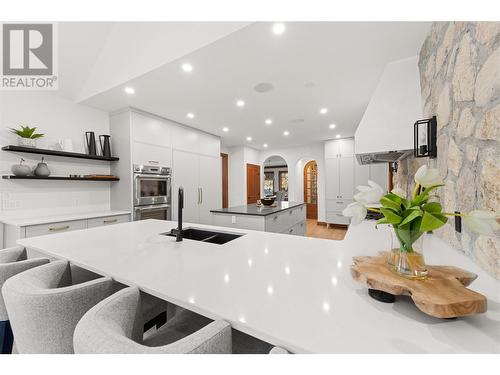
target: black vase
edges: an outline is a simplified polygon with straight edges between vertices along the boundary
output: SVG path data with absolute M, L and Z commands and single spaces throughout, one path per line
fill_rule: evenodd
M 110 138 L 110 136 L 108 135 L 99 135 L 99 140 L 103 157 L 111 157 Z
M 88 153 L 90 155 L 97 155 L 96 148 L 96 142 L 95 133 L 93 132 L 85 132 L 85 136 L 87 145 Z

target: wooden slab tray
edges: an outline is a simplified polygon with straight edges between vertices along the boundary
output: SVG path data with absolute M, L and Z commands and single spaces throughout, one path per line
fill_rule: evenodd
M 487 300 L 485 296 L 466 288 L 476 279 L 477 275 L 456 267 L 448 266 L 427 266 L 429 274 L 425 280 L 411 280 L 398 275 L 390 271 L 387 267 L 388 252 L 381 252 L 378 256 L 354 257 L 350 272 L 354 279 L 362 283 L 370 289 L 377 290 L 394 295 L 409 295 L 420 310 L 429 315 L 440 318 L 453 318 L 472 315 L 485 312 L 487 308 Z

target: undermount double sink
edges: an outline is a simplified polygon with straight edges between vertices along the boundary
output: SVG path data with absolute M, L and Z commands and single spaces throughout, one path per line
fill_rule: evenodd
M 245 234 L 241 234 L 226 232 L 222 232 L 206 230 L 192 227 L 190 227 L 182 230 L 182 238 L 184 239 L 197 241 L 211 243 L 221 245 L 243 236 Z M 161 233 L 167 236 L 176 237 L 176 234 L 169 232 Z

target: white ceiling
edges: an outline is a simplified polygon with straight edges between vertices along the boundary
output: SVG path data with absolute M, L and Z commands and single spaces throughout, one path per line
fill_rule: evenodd
M 430 24 L 422 22 L 294 22 L 286 24 L 286 31 L 281 35 L 272 34 L 272 23 L 254 23 L 179 59 L 123 84 L 89 98 L 84 103 L 108 111 L 113 111 L 129 106 L 139 108 L 222 137 L 224 145 L 231 146 L 245 144 L 261 150 L 266 142 L 270 148 L 295 146 L 332 138 L 339 134 L 344 137 L 353 135 L 385 66 L 389 62 L 418 54 Z M 253 90 L 254 86 L 262 81 L 274 84 L 274 90 L 262 94 Z M 192 63 L 193 71 L 187 74 L 181 70 L 181 63 Z M 136 92 L 132 97 L 123 92 L 125 86 L 132 86 Z M 238 98 L 246 101 L 245 107 L 239 108 L 234 104 Z M 325 116 L 318 112 L 323 106 L 329 109 Z M 265 125 L 265 118 L 272 118 L 273 125 Z M 188 111 L 195 114 L 194 120 L 186 117 Z M 330 123 L 336 123 L 336 129 L 328 129 Z M 250 143 L 245 140 L 247 136 L 254 138 Z M 223 132 L 222 127 L 228 127 L 230 132 Z M 289 136 L 282 135 L 285 130 L 290 132 Z

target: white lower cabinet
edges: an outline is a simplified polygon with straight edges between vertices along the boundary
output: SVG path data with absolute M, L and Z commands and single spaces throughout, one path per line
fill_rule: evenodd
M 188 222 L 206 224 L 212 224 L 212 215 L 210 211 L 212 209 L 220 208 L 222 197 L 221 168 L 220 157 L 214 157 L 178 150 L 174 150 L 173 155 L 173 188 L 172 192 L 173 212 L 173 220 L 177 220 L 178 194 L 179 187 L 183 187 L 184 193 L 183 221 Z
M 3 242 L 3 247 L 15 246 L 18 239 L 40 236 L 67 232 L 77 230 L 97 227 L 129 222 L 130 218 L 130 214 L 122 214 L 118 215 L 112 215 L 104 217 L 93 217 L 77 220 L 60 221 L 49 223 L 22 226 L 9 224 L 3 224 L 4 237 Z
M 92 228 L 102 226 L 108 226 L 110 225 L 122 223 L 129 222 L 129 215 L 115 215 L 117 216 L 113 216 L 103 217 L 97 218 L 87 219 L 87 228 Z
M 25 227 L 25 238 L 52 234 L 82 229 L 84 229 L 87 227 L 87 220 L 76 220 L 74 221 L 60 222 L 54 223 L 37 225 L 33 225 Z

